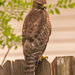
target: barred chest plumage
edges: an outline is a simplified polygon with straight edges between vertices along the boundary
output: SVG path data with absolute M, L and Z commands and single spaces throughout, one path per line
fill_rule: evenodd
M 44 22 L 43 27 L 42 31 L 43 29 L 42 33 L 43 32 L 46 34 L 42 34 L 48 36 L 47 41 L 51 33 L 51 25 L 49 15 L 47 11 L 45 11 L 43 12 L 44 16 L 44 20 L 43 24 Z

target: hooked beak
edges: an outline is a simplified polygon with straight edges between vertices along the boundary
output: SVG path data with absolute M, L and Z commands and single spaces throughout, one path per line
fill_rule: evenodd
M 44 8 L 46 9 L 46 4 L 44 4 L 43 7 Z

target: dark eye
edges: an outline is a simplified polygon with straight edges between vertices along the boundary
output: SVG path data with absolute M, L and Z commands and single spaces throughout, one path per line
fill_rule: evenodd
M 42 6 L 41 2 L 40 4 L 39 2 L 38 5 Z

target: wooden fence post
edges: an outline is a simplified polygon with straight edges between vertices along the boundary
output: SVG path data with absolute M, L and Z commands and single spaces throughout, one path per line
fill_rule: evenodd
M 5 74 L 8 75 L 12 75 L 12 71 L 11 73 L 12 69 L 11 67 L 12 67 L 11 61 L 7 60 L 5 64 L 4 63 L 3 67 L 5 70 Z
M 5 69 L 0 65 L 0 75 L 7 75 L 5 73 Z
M 36 70 L 36 75 L 51 75 L 51 71 L 50 64 L 46 59 L 42 59 L 42 60 L 38 65 L 37 69 Z
M 75 75 L 75 59 L 74 57 L 73 64 L 73 75 Z
M 52 63 L 52 75 L 73 75 L 73 63 L 74 57 L 72 56 L 66 56 L 64 57 L 56 57 L 54 61 Z
M 12 67 L 13 65 L 13 75 L 25 75 L 25 61 L 23 60 L 15 60 L 17 61 L 13 62 Z
M 24 60 L 20 60 L 10 61 L 9 60 L 7 61 L 6 62 L 3 67 L 5 68 L 5 71 L 6 75 L 25 75 L 24 70 L 25 72 L 25 65 Z
M 41 59 L 43 60 L 41 62 L 40 61 L 36 70 L 36 75 L 71 75 L 75 75 L 75 58 L 72 56 L 64 56 L 62 57 L 56 57 L 52 63 L 52 68 L 49 66 L 51 66 L 49 62 L 45 59 Z M 2 67 L 0 64 L 0 75 L 25 75 L 25 61 L 23 60 L 19 60 L 11 61 L 10 60 L 6 61 L 6 62 Z M 52 74 L 51 73 L 52 70 Z
M 0 66 L 0 75 L 25 75 L 25 61 L 23 60 L 19 60 L 11 61 L 10 60 L 6 61 L 6 63 L 2 66 L 4 67 Z M 51 74 L 50 68 L 50 64 L 46 59 L 42 59 L 42 60 L 38 65 L 37 69 L 36 70 L 36 75 L 51 75 L 50 72 Z

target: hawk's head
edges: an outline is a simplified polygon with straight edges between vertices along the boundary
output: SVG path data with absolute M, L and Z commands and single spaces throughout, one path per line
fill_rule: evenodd
M 46 3 L 47 5 L 46 0 L 34 0 L 33 4 L 33 8 L 41 9 L 45 10 L 43 9 L 46 9 Z

